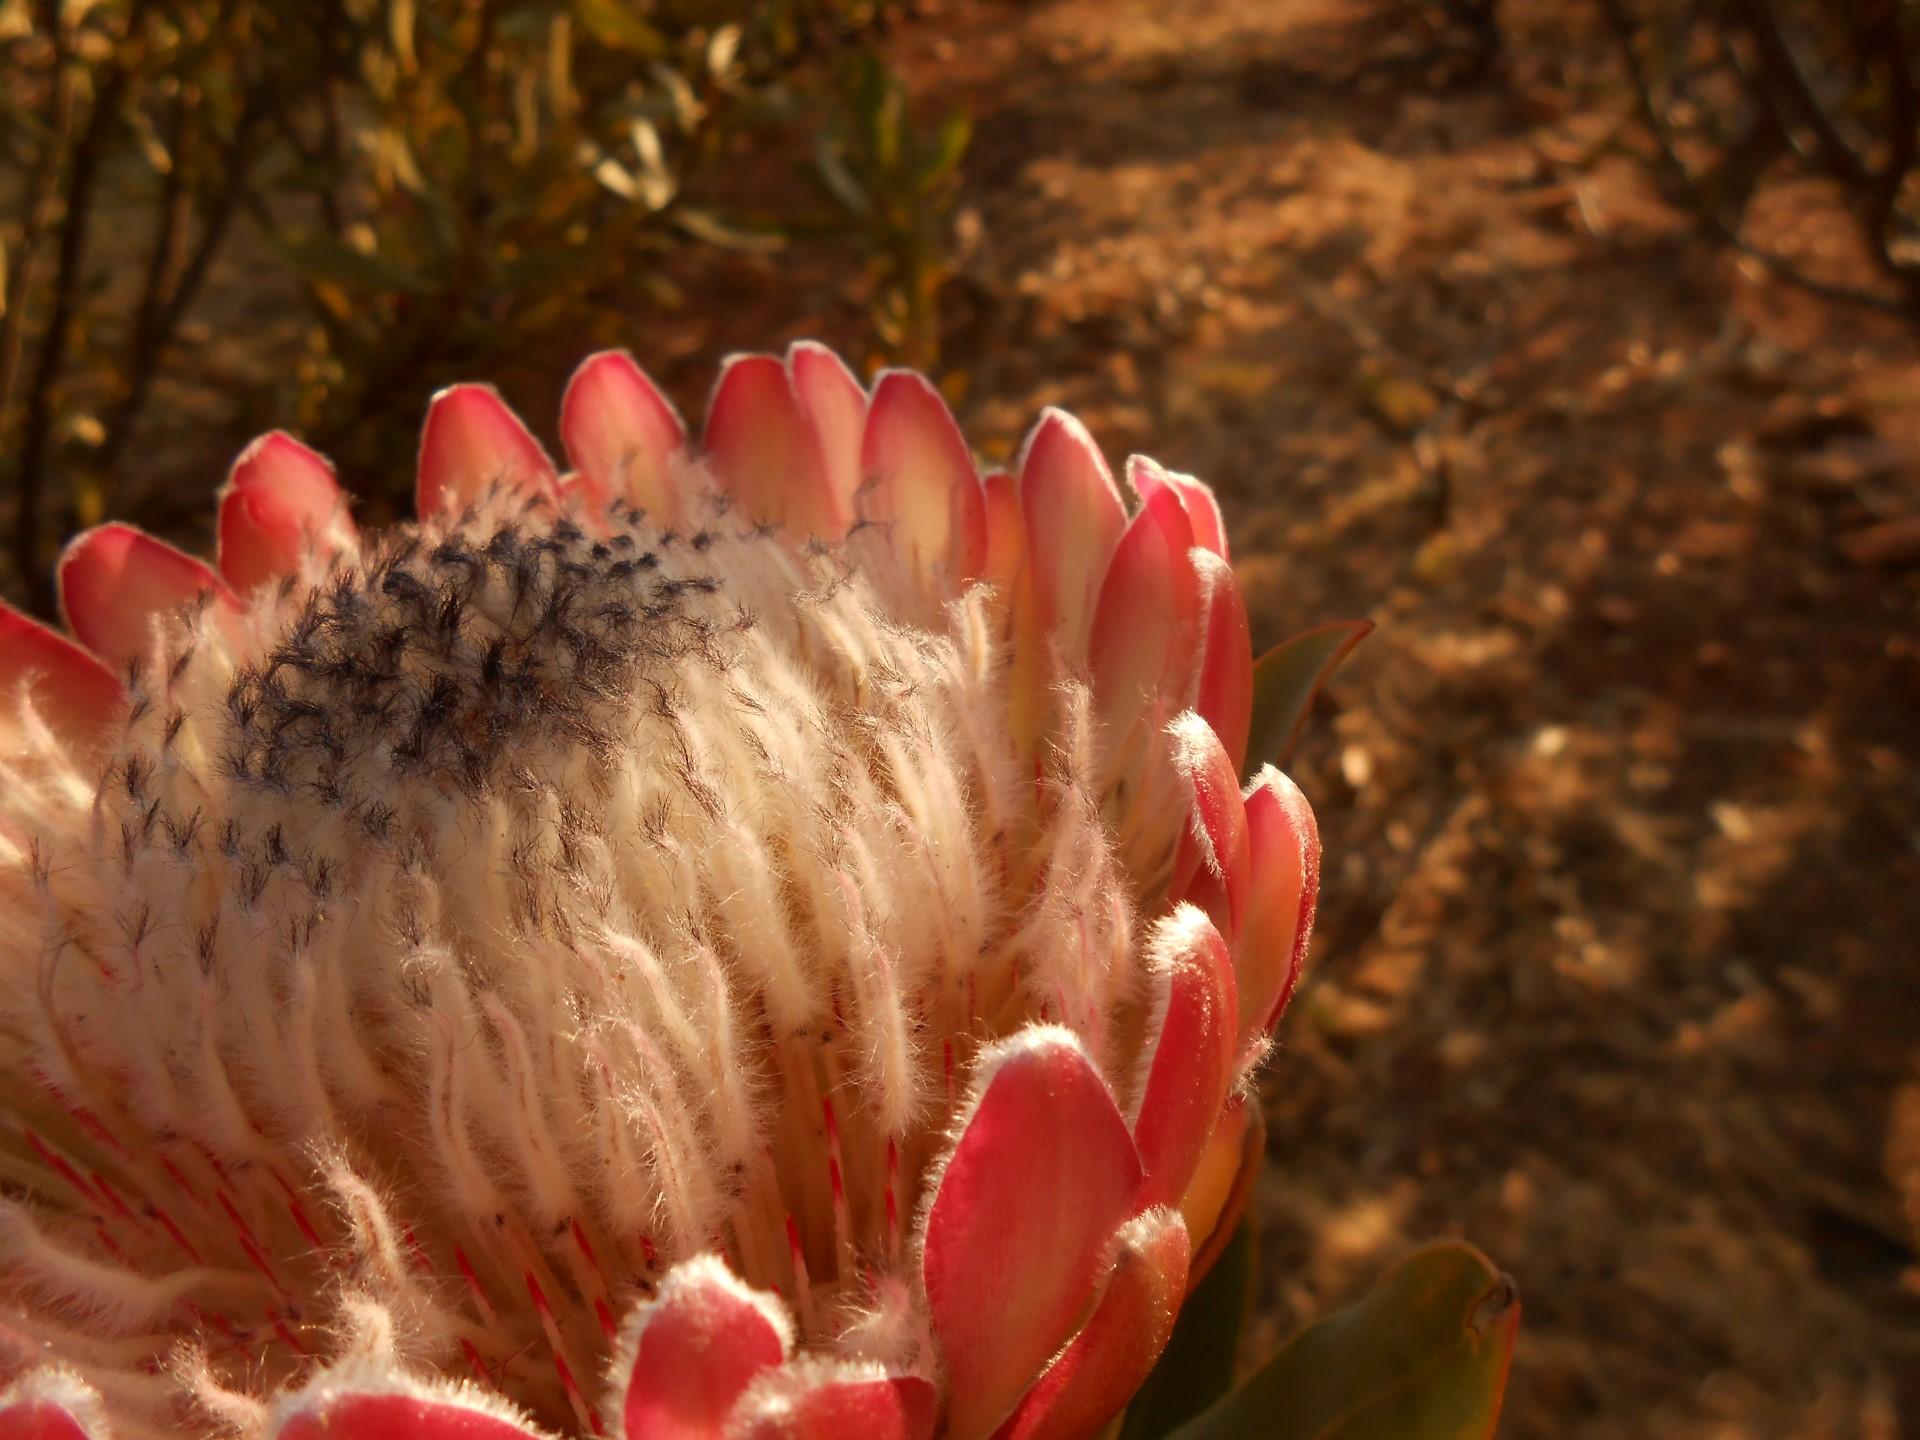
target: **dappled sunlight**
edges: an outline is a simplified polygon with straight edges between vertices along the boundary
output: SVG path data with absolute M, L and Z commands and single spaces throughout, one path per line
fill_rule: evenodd
M 523 265 L 492 271 L 497 236 L 574 252 L 594 233 L 547 212 L 458 211 L 462 247 L 440 256 L 431 206 L 388 175 L 380 219 L 433 287 L 373 287 L 359 231 L 323 276 L 283 266 L 287 224 L 241 226 L 172 340 L 137 432 L 113 419 L 127 392 L 112 315 L 138 310 L 147 221 L 101 239 L 71 375 L 48 390 L 46 533 L 15 553 L 50 561 L 54 520 L 94 521 L 110 496 L 156 533 L 199 544 L 236 437 L 271 422 L 321 427 L 369 477 L 364 518 L 403 510 L 414 440 L 392 421 L 483 360 L 540 435 L 554 433 L 547 381 L 592 346 L 631 347 L 682 416 L 704 415 L 721 356 L 816 334 L 849 354 L 863 381 L 902 358 L 928 367 L 986 471 L 1014 471 L 1042 407 L 1071 406 L 1113 464 L 1142 447 L 1216 491 L 1256 653 L 1322 619 L 1370 617 L 1379 627 L 1332 679 L 1287 767 L 1319 816 L 1325 858 L 1315 943 L 1258 1089 L 1266 1119 L 1255 1314 L 1241 1341 L 1248 1360 L 1355 1295 L 1414 1243 L 1466 1236 L 1516 1277 L 1526 1304 L 1502 1433 L 1563 1440 L 1894 1440 L 1920 1421 L 1920 380 L 1914 255 L 1877 256 L 1832 176 L 1783 168 L 1688 172 L 1740 192 L 1731 241 L 1667 173 L 1606 23 L 1607 0 L 1503 0 L 1491 50 L 1472 0 L 942 0 L 905 7 L 849 6 L 841 23 L 745 33 L 738 56 L 690 21 L 639 90 L 678 74 L 698 103 L 657 122 L 667 150 L 654 175 L 617 66 L 579 76 L 607 106 L 572 124 L 617 161 L 631 197 L 615 208 L 604 175 L 566 178 L 626 239 L 548 293 Z M 108 220 L 147 210 L 151 177 L 107 194 Z M 1714 116 L 1659 83 L 1646 102 L 1686 123 Z M 671 180 L 694 225 L 648 198 Z M 39 577 L 0 566 L 11 601 Z M 588 31 L 582 56 L 625 44 Z
M 1538 78 L 1521 106 L 1473 89 L 1382 94 L 1363 69 L 1387 7 L 1327 3 L 1247 13 L 1222 5 L 1090 7 L 1067 0 L 991 46 L 1069 46 L 1073 59 L 1014 69 L 1000 98 L 953 76 L 981 104 L 983 135 L 1017 111 L 1031 149 L 996 155 L 976 284 L 1022 298 L 982 332 L 1019 342 L 980 361 L 980 411 L 1011 432 L 1026 396 L 1074 397 L 1113 444 L 1172 432 L 1171 461 L 1218 477 L 1257 636 L 1277 639 L 1302 617 L 1344 610 L 1379 620 L 1295 764 L 1328 822 L 1326 901 L 1312 969 L 1265 1092 L 1274 1124 L 1263 1268 L 1269 1339 L 1355 1290 L 1383 1257 L 1436 1230 L 1473 1236 L 1513 1268 L 1529 1298 L 1506 1423 L 1516 1435 L 1892 1435 L 1900 1407 L 1918 1404 L 1920 1123 L 1912 1066 L 1914 875 L 1913 574 L 1843 547 L 1864 516 L 1912 514 L 1920 455 L 1913 342 L 1896 326 L 1780 288 L 1754 267 L 1686 242 L 1684 222 L 1632 163 L 1603 149 L 1620 110 Z M 1853 254 L 1834 223 L 1783 197 L 1786 249 Z

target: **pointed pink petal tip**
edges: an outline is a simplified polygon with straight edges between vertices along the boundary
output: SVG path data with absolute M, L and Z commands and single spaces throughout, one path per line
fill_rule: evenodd
M 1126 523 L 1125 507 L 1105 459 L 1084 426 L 1066 411 L 1047 409 L 1025 442 L 1018 470 L 1043 624 L 1056 628 L 1063 653 L 1071 664 L 1084 657 L 1093 611 L 1110 558 Z
M 356 1440 L 540 1440 L 540 1432 L 471 1402 L 389 1392 L 385 1394 L 337 1394 L 310 1408 L 288 1414 L 273 1431 L 273 1440 L 342 1440 L 346 1435 Z
M 1148 1175 L 1139 1200 L 1142 1205 L 1178 1204 L 1192 1179 L 1227 1100 L 1233 1077 L 1238 1010 L 1232 960 L 1225 943 L 1203 913 L 1183 903 L 1156 924 L 1149 940 L 1148 979 L 1152 1001 L 1147 1052 L 1148 1067 L 1132 1132 Z
M 679 506 L 673 464 L 686 448 L 686 429 L 676 410 L 627 351 L 601 351 L 581 364 L 570 380 L 563 396 L 559 428 L 564 449 L 596 505 L 618 498 L 645 511 L 664 527 L 677 522 Z
M 728 1419 L 729 1440 L 931 1440 L 937 1419 L 938 1396 L 934 1386 L 922 1377 L 889 1375 L 876 1366 L 833 1360 L 797 1358 L 785 1365 L 762 1373 L 747 1390 Z
M 1128 1403 L 1153 1368 L 1172 1333 L 1188 1280 L 1190 1249 L 1187 1229 L 1178 1214 L 1162 1208 L 1147 1210 L 1120 1229 L 1102 1295 L 1088 1322 L 1042 1375 L 994 1440 L 1068 1440 L 1098 1434 Z
M 0 1440 L 108 1440 L 109 1431 L 99 1394 L 70 1372 L 55 1368 L 32 1370 L 0 1394 Z
M 1148 495 L 1120 538 L 1102 584 L 1093 619 L 1089 655 L 1099 713 L 1114 734 L 1122 734 L 1158 701 L 1158 716 L 1168 718 L 1189 706 L 1202 619 L 1201 579 L 1192 559 L 1192 526 L 1173 491 L 1164 489 Z
M 0 1440 L 106 1440 L 104 1430 L 91 1432 L 67 1409 L 51 1401 L 23 1401 L 0 1407 Z
M 953 1151 L 934 1181 L 924 1227 L 923 1284 L 952 1397 L 947 1433 L 959 1440 L 985 1435 L 1008 1414 L 1091 1297 L 1106 1239 L 1132 1211 L 1142 1180 L 1141 1161 L 1112 1095 L 1071 1031 L 1038 1025 L 983 1049 L 975 1063 L 973 1087 Z
M 1168 481 L 1180 495 L 1193 527 L 1195 543 L 1223 560 L 1230 559 L 1224 521 L 1217 498 L 1211 487 L 1193 476 L 1169 472 Z
M 1190 823 L 1177 855 L 1170 892 L 1175 899 L 1191 899 L 1207 910 L 1224 934 L 1234 935 L 1245 906 L 1250 873 L 1247 845 L 1245 808 L 1235 763 L 1207 720 L 1197 712 L 1189 710 L 1168 726 L 1174 767 L 1188 785 L 1191 798 Z
M 57 575 L 67 625 L 78 640 L 108 665 L 117 666 L 148 653 L 154 618 L 193 604 L 208 592 L 230 605 L 232 593 L 207 565 L 132 527 L 115 521 L 82 533 L 71 541 L 59 560 Z
M 124 696 L 119 680 L 100 660 L 70 639 L 0 603 L 0 701 L 10 701 L 20 686 L 49 726 L 70 745 L 92 746 L 102 739 L 119 713 Z
M 856 379 L 833 352 L 813 341 L 795 342 L 784 362 L 772 355 L 744 354 L 728 358 L 714 389 L 703 440 L 717 479 L 754 522 L 774 525 L 796 539 L 840 539 L 852 524 L 868 398 Z
M 745 1285 L 715 1255 L 702 1255 L 680 1263 L 666 1276 L 657 1298 L 636 1310 L 625 1325 L 613 1368 L 624 1389 L 615 1407 L 628 1440 L 698 1440 L 719 1436 L 735 1404 L 759 1374 L 783 1363 L 792 1345 L 791 1323 L 778 1299 Z
M 478 502 L 497 489 L 517 489 L 553 494 L 558 476 L 544 449 L 491 385 L 457 384 L 434 395 L 422 433 L 419 453 L 416 498 L 417 513 L 424 518 Z
M 947 404 L 929 379 L 915 371 L 883 371 L 874 388 L 861 450 L 865 518 L 891 527 L 896 548 L 909 567 L 926 576 L 942 571 L 952 584 L 980 574 L 986 549 L 985 495 L 972 455 Z
M 838 538 L 846 526 L 829 482 L 819 440 L 795 390 L 786 365 L 773 355 L 743 354 L 728 358 L 715 385 L 702 441 L 717 480 L 752 523 L 776 526 L 796 538 Z
M 787 368 L 796 397 L 815 437 L 825 477 L 842 529 L 852 520 L 854 496 L 860 481 L 860 464 L 869 397 L 856 377 L 836 353 L 816 341 L 796 341 L 788 351 Z
M 221 574 L 239 593 L 298 572 L 308 555 L 342 551 L 353 547 L 357 532 L 346 514 L 346 500 L 329 461 L 285 432 L 275 431 L 256 439 L 235 462 L 221 496 L 218 531 L 218 561 Z
M 1233 948 L 1238 978 L 1241 1045 L 1255 1044 L 1278 1022 L 1304 966 L 1317 900 L 1320 866 L 1320 841 L 1312 808 L 1292 780 L 1273 766 L 1262 767 L 1245 799 L 1250 880 L 1245 911 Z
M 1195 544 L 1224 560 L 1228 557 L 1224 524 L 1218 502 L 1210 486 L 1192 476 L 1169 471 L 1150 457 L 1135 455 L 1128 458 L 1126 469 L 1128 483 L 1144 507 L 1162 492 L 1171 493 L 1187 516 Z
M 540 1440 L 540 1432 L 475 1405 L 406 1394 L 342 1394 L 312 1408 L 293 1412 L 273 1430 L 273 1440 L 373 1440 Z

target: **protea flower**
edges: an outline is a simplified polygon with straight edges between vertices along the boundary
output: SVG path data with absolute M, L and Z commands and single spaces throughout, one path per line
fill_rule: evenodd
M 58 572 L 71 641 L 9 611 L 0 630 L 0 1094 L 5 1097 L 0 1436 L 521 1437 L 1088 1435 L 1121 1409 L 1161 1351 L 1183 1296 L 1232 1225 L 1260 1144 L 1246 1085 L 1300 968 L 1314 904 L 1318 846 L 1308 805 L 1271 767 L 1241 789 L 1252 687 L 1247 625 L 1211 492 L 1144 459 L 1129 462 L 1134 513 L 1080 424 L 1048 411 L 1011 472 L 981 475 L 938 392 L 915 373 L 883 373 L 870 393 L 825 349 L 730 361 L 699 444 L 625 354 L 596 355 L 574 376 L 561 409 L 566 475 L 489 388 L 460 385 L 434 398 L 419 451 L 417 525 L 358 536 L 328 463 L 283 433 L 244 451 L 221 499 L 217 569 L 120 524 L 73 540 Z

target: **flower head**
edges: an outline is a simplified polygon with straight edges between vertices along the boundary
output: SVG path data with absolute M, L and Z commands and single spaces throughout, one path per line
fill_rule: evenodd
M 869 394 L 827 350 L 730 361 L 698 445 L 631 359 L 600 354 L 575 374 L 561 413 L 566 475 L 488 388 L 459 386 L 436 397 L 420 444 L 417 525 L 359 536 L 327 462 L 280 433 L 244 452 L 221 499 L 217 570 L 122 525 L 76 538 L 59 569 L 71 639 L 0 612 L 0 1352 L 0 1434 L 462 1435 L 1029 1436 L 1090 1434 L 1121 1407 L 1159 1353 L 1185 1290 L 1231 1223 L 1259 1138 L 1241 1089 L 1297 976 L 1314 905 L 1318 840 L 1300 793 L 1270 767 L 1241 788 L 1252 680 L 1246 621 L 1210 491 L 1137 459 L 1133 515 L 1082 427 L 1048 411 L 1012 472 L 981 477 L 943 401 L 919 375 L 885 373 Z

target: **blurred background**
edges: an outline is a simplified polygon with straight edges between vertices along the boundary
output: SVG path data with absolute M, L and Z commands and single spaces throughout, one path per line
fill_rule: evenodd
M 209 551 L 214 491 L 244 440 L 279 424 L 333 455 L 371 522 L 405 513 L 426 398 L 452 379 L 490 378 L 549 439 L 565 374 L 590 349 L 627 345 L 695 420 L 720 356 L 816 335 L 864 366 L 909 362 L 935 374 L 986 457 L 1005 460 L 1043 404 L 1076 409 L 1115 458 L 1137 447 L 1219 488 L 1261 646 L 1319 620 L 1370 615 L 1381 627 L 1335 680 L 1292 768 L 1320 812 L 1327 862 L 1314 967 L 1264 1081 L 1270 1123 L 1255 1350 L 1337 1303 L 1418 1238 L 1464 1233 L 1516 1274 L 1527 1304 L 1503 1433 L 1517 1437 L 1920 1436 L 1920 12 L 1909 0 L 925 0 L 1 0 L 0 594 L 46 615 L 59 540 L 110 515 Z

